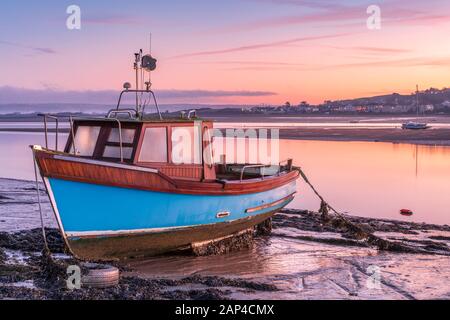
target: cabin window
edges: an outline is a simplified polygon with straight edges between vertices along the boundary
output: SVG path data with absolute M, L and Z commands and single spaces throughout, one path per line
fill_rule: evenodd
M 146 128 L 143 140 L 139 157 L 139 162 L 167 162 L 167 132 L 166 128 L 162 127 L 156 127 L 154 128 Z
M 202 143 L 200 131 L 201 127 L 197 126 L 191 126 L 187 127 L 176 127 L 172 128 L 172 162 L 176 164 L 200 164 L 202 163 L 201 159 L 202 151 L 201 145 Z
M 79 126 L 76 131 L 75 139 L 75 144 L 76 154 L 80 156 L 93 156 L 94 151 L 100 131 L 101 127 L 97 126 Z
M 103 157 L 108 158 L 115 158 L 120 159 L 120 146 L 106 146 L 104 150 Z M 123 159 L 131 159 L 133 151 L 133 147 L 122 147 L 123 157 Z
M 136 129 L 123 129 L 121 130 L 122 136 L 122 143 L 133 143 L 135 135 Z M 108 140 L 108 142 L 119 143 L 120 143 L 119 129 L 117 128 L 112 128 L 109 135 Z
M 121 159 L 120 150 L 121 150 L 120 141 L 119 128 L 113 127 L 111 129 L 103 151 L 103 157 L 106 158 Z M 122 141 L 122 145 L 123 159 L 129 160 L 132 158 L 133 150 L 133 144 L 135 136 L 136 130 L 135 128 L 121 128 Z

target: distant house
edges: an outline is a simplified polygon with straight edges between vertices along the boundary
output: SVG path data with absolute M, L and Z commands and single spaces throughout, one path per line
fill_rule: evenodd
M 424 106 L 422 106 L 421 110 L 422 108 L 424 112 L 430 112 L 434 111 L 434 105 L 430 104 L 428 104 Z

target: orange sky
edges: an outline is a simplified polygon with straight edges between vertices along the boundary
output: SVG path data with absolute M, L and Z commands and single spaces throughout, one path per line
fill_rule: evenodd
M 288 0 L 248 0 L 213 3 L 198 0 L 188 6 L 180 1 L 169 1 L 167 5 L 135 1 L 152 9 L 153 14 L 143 15 L 144 9 L 132 5 L 127 7 L 93 5 L 86 1 L 79 1 L 82 12 L 82 30 L 69 31 L 65 27 L 65 4 L 57 6 L 49 0 L 45 8 L 4 3 L 0 14 L 2 30 L 15 30 L 8 34 L 0 34 L 0 86 L 54 91 L 119 90 L 123 82 L 133 80 L 132 55 L 136 49 L 148 47 L 148 33 L 153 33 L 153 54 L 158 60 L 158 67 L 152 76 L 155 91 L 162 90 L 195 90 L 212 91 L 212 95 L 192 94 L 165 96 L 163 102 L 256 104 L 263 103 L 281 104 L 286 101 L 319 103 L 326 99 L 332 100 L 397 92 L 410 94 L 418 83 L 421 88 L 450 86 L 450 4 L 446 1 L 383 1 L 379 4 L 381 11 L 381 30 L 369 30 L 366 25 L 368 1 L 359 0 L 335 2 L 320 0 L 316 1 Z M 32 25 L 23 23 L 30 15 L 34 16 Z M 239 92 L 220 95 L 222 91 Z M 12 12 L 19 15 L 11 18 Z

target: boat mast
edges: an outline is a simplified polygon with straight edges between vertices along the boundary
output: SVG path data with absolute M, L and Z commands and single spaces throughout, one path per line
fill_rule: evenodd
M 418 121 L 419 115 L 419 88 L 417 84 L 416 87 L 416 115 Z
M 138 92 L 137 90 L 139 90 L 139 67 L 140 57 L 140 53 L 135 53 L 135 57 L 134 68 L 136 72 L 135 89 L 136 89 L 136 107 L 135 105 L 136 110 L 136 114 L 139 114 L 139 105 Z
M 153 98 L 160 120 L 163 119 L 157 103 L 155 95 L 151 89 L 151 71 L 156 70 L 156 64 L 157 60 L 152 57 L 151 54 L 143 54 L 143 50 L 140 48 L 139 52 L 135 53 L 135 58 L 133 66 L 135 70 L 135 90 L 129 90 L 131 86 L 128 82 L 123 85 L 125 90 L 121 92 L 116 110 L 120 109 L 119 108 L 122 95 L 125 92 L 135 92 L 135 111 L 138 118 L 142 118 L 144 114 L 146 105 L 149 101 L 149 99 Z M 148 81 L 145 81 L 145 76 L 144 71 L 149 72 Z M 150 95 L 147 100 L 143 100 L 143 94 L 148 94 Z M 151 50 L 151 34 L 150 36 L 150 52 Z

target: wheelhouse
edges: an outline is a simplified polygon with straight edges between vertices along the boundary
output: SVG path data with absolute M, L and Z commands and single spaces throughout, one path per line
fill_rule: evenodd
M 165 121 L 156 120 L 150 121 L 120 120 L 116 118 L 106 118 L 102 120 L 88 120 L 81 119 L 75 120 L 72 127 L 73 133 L 69 135 L 64 152 L 91 159 L 102 161 L 117 162 L 158 169 L 162 173 L 171 178 L 198 181 L 209 181 L 217 179 L 213 161 L 210 130 L 213 126 L 211 121 L 184 119 Z

